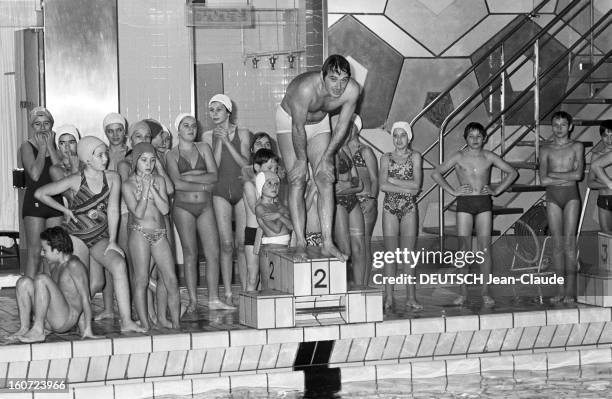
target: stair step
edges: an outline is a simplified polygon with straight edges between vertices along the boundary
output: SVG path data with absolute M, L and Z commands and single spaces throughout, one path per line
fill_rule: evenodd
M 448 226 L 444 228 L 444 235 L 447 236 L 457 236 L 457 230 L 456 226 Z M 423 227 L 423 231 L 424 233 L 433 234 L 438 234 L 440 229 L 436 226 L 430 226 L 428 227 Z M 501 231 L 497 230 L 493 230 L 492 232 L 492 236 L 499 236 L 501 235 Z M 477 235 L 476 234 L 475 228 L 472 233 L 473 236 Z
M 575 99 L 567 99 L 563 101 L 564 103 L 569 104 L 612 104 L 612 98 L 577 98 Z
M 588 120 L 574 119 L 573 121 L 573 125 L 576 126 L 598 126 L 602 123 L 601 122 L 600 120 Z
M 532 192 L 545 191 L 545 187 L 540 185 L 530 184 L 514 184 L 512 185 L 511 185 L 508 191 L 513 192 Z
M 506 207 L 495 205 L 493 205 L 493 215 L 498 215 L 517 214 L 521 214 L 525 211 L 524 210 L 523 208 L 513 207 Z M 457 208 L 456 204 L 452 204 L 448 209 L 450 211 L 456 212 Z
M 523 147 L 527 146 L 531 147 L 535 146 L 535 141 L 533 140 L 526 140 L 524 141 L 520 141 L 516 142 L 515 146 L 523 146 Z M 594 141 L 580 141 L 583 145 L 585 147 L 590 147 L 594 145 Z M 545 141 L 541 140 L 540 145 L 546 144 L 549 141 Z
M 597 84 L 608 83 L 612 83 L 612 78 L 610 77 L 591 77 L 584 80 L 583 83 L 593 83 Z
M 508 162 L 509 164 L 515 168 L 522 169 L 529 169 L 536 170 L 539 168 L 539 164 L 536 162 L 528 162 L 522 161 L 524 162 Z

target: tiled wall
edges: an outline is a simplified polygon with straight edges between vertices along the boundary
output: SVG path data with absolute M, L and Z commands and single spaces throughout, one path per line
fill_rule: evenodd
M 119 101 L 121 112 L 130 122 L 149 117 L 158 119 L 169 127 L 178 113 L 191 111 L 191 71 L 189 30 L 185 27 L 185 1 L 179 0 L 118 0 L 119 75 L 120 97 Z
M 209 64 L 222 63 L 224 92 L 233 100 L 236 107 L 234 114 L 237 124 L 249 128 L 252 132 L 263 131 L 271 133 L 275 131 L 274 111 L 276 105 L 282 100 L 287 86 L 295 76 L 303 71 L 304 53 L 297 55 L 294 67 L 290 69 L 286 54 L 278 56 L 273 70 L 267 54 L 259 57 L 257 68 L 253 68 L 252 57 L 244 57 L 248 53 L 259 52 L 263 53 L 298 47 L 293 41 L 293 30 L 284 28 L 285 24 L 278 27 L 269 25 L 256 26 L 251 29 L 195 29 L 195 64 Z M 256 18 L 274 20 L 274 13 L 264 11 L 256 13 Z M 286 16 L 287 20 L 283 20 L 283 13 L 278 13 L 278 19 L 284 23 L 291 24 L 291 14 Z M 298 1 L 285 4 L 288 8 L 298 8 Z M 255 4 L 255 7 L 262 7 L 266 4 Z M 198 97 L 198 101 L 209 101 Z
M 185 0 L 118 0 L 119 36 L 120 110 L 131 121 L 149 117 L 156 118 L 169 127 L 178 113 L 194 111 L 192 93 L 192 63 L 223 63 L 223 77 L 225 92 L 235 101 L 237 123 L 254 131 L 274 132 L 274 108 L 280 101 L 290 80 L 302 71 L 303 56 L 297 57 L 294 68 L 290 69 L 285 56 L 279 56 L 275 70 L 271 70 L 267 57 L 261 60 L 257 69 L 252 68 L 251 60 L 243 56 L 245 52 L 277 50 L 294 43 L 285 43 L 287 37 L 297 37 L 301 41 L 296 45 L 303 48 L 305 28 L 303 22 L 297 26 L 288 25 L 284 33 L 281 27 L 277 41 L 277 28 L 266 23 L 251 29 L 208 29 L 200 28 L 193 31 L 185 26 Z M 298 20 L 303 21 L 303 0 L 256 0 L 249 3 L 257 9 L 298 9 Z M 235 0 L 216 0 L 215 5 L 238 4 Z M 195 56 L 192 55 L 192 35 L 195 39 Z M 259 13 L 268 16 L 271 12 Z

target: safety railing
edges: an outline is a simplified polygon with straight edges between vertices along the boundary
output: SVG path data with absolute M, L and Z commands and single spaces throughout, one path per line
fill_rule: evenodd
M 486 100 L 488 96 L 482 96 L 486 89 L 490 96 L 501 88 L 501 99 L 500 110 L 490 121 L 486 127 L 488 129 L 501 121 L 499 128 L 501 136 L 500 146 L 502 157 L 514 148 L 517 142 L 533 131 L 536 131 L 535 148 L 537 162 L 539 149 L 539 121 L 554 111 L 570 93 L 587 79 L 588 75 L 582 77 L 554 104 L 543 113 L 540 110 L 538 96 L 541 88 L 552 81 L 555 72 L 563 66 L 562 60 L 567 57 L 570 64 L 573 53 L 580 53 L 587 45 L 591 47 L 594 39 L 609 27 L 610 11 L 595 23 L 559 57 L 548 66 L 543 72 L 539 72 L 539 49 L 547 43 L 571 21 L 581 14 L 591 4 L 580 1 L 573 1 L 517 51 L 506 60 L 503 59 L 504 44 L 516 30 L 512 30 L 499 41 L 497 47 L 490 48 L 467 72 L 471 73 L 491 55 L 496 51 L 502 51 L 502 60 L 500 68 L 494 73 L 471 95 L 460 104 L 445 118 L 440 129 L 438 140 L 425 150 L 423 154 L 438 146 L 440 165 L 444 160 L 444 138 Z M 506 106 L 505 102 L 506 94 L 504 89 L 505 81 L 528 61 L 527 57 L 516 66 L 517 59 L 533 48 L 534 59 L 534 81 L 529 85 Z M 520 137 L 506 147 L 507 140 L 513 137 L 520 129 L 515 130 L 510 136 L 505 137 L 505 119 L 513 109 L 515 113 L 528 101 L 534 99 L 534 122 L 520 133 Z M 419 197 L 420 202 L 438 186 L 439 208 L 439 234 L 442 247 L 444 234 L 444 191 L 435 183 Z M 412 126 L 435 105 L 434 103 L 447 94 L 465 78 L 465 72 L 410 122 Z M 591 73 L 604 63 L 610 54 L 603 54 L 598 63 L 594 64 L 589 73 Z M 457 120 L 455 118 L 473 103 L 470 110 Z M 586 39 L 590 40 L 579 49 L 575 49 Z M 453 128 L 447 129 L 450 121 L 454 121 Z M 529 94 L 536 88 L 533 99 Z M 444 176 L 448 176 L 453 170 L 449 170 Z M 574 15 L 567 16 L 574 10 Z M 480 96 L 480 101 L 473 102 Z

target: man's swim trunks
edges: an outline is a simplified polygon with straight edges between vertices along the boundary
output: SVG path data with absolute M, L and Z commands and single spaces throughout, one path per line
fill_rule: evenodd
M 281 105 L 278 105 L 276 111 L 276 130 L 277 134 L 281 134 L 292 133 L 292 119 L 290 115 L 283 109 Z M 320 134 L 325 133 L 330 133 L 331 131 L 329 120 L 329 116 L 325 116 L 320 122 L 311 124 L 307 124 L 304 126 L 305 128 L 307 139 L 308 140 Z

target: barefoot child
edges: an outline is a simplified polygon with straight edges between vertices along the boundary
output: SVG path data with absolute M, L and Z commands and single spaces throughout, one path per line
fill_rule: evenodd
M 257 194 L 259 198 L 255 207 L 255 211 L 258 223 L 263 232 L 261 243 L 263 245 L 273 245 L 288 246 L 291 238 L 291 232 L 293 228 L 288 209 L 279 202 L 277 200 L 279 192 L 279 178 L 275 173 L 269 172 L 259 172 L 255 179 L 255 185 Z M 262 277 L 262 284 L 263 288 L 267 288 L 266 276 L 269 276 L 267 265 L 260 263 L 260 272 Z
M 253 155 L 253 166 L 247 170 L 243 170 L 243 176 L 245 180 L 243 191 L 243 197 L 245 205 L 246 215 L 245 237 L 244 242 L 247 268 L 244 280 L 241 272 L 242 289 L 248 291 L 252 291 L 256 290 L 258 279 L 259 269 L 257 256 L 254 252 L 255 239 L 258 226 L 257 219 L 255 213 L 257 198 L 255 183 L 255 175 L 260 172 L 269 172 L 276 173 L 278 169 L 278 157 L 270 149 L 262 148 Z
M 492 239 L 492 197 L 502 194 L 518 176 L 518 172 L 500 157 L 496 154 L 483 148 L 487 137 L 485 129 L 479 122 L 469 122 L 464 130 L 464 138 L 466 142 L 466 148 L 456 152 L 440 166 L 432 175 L 433 180 L 441 186 L 444 190 L 457 197 L 457 223 L 458 235 L 462 252 L 471 251 L 472 245 L 472 232 L 475 224 L 477 238 L 476 242 L 478 250 L 485 253 L 484 260 L 481 264 L 481 271 L 487 280 L 491 272 L 491 256 L 490 251 Z M 501 183 L 494 188 L 490 186 L 490 176 L 493 166 L 505 172 L 505 176 Z M 485 307 L 491 307 L 495 305 L 493 297 L 489 294 L 488 285 L 484 283 L 481 292 Z M 459 183 L 459 187 L 452 187 L 443 176 L 454 167 Z M 466 302 L 468 291 L 466 284 L 461 284 L 461 295 L 452 302 L 460 306 Z M 465 269 L 460 269 L 460 273 L 466 273 Z
M 592 151 L 591 166 L 588 178 L 588 184 L 591 189 L 599 190 L 599 194 L 597 200 L 598 216 L 601 231 L 609 234 L 612 233 L 612 180 L 609 179 L 612 174 L 612 168 L 609 167 L 612 165 L 612 118 L 601 122 L 600 127 L 601 143 Z
M 179 321 L 180 301 L 177 280 L 174 270 L 174 262 L 167 236 L 167 232 L 164 217 L 169 211 L 169 205 L 164 178 L 154 173 L 156 160 L 156 150 L 151 144 L 143 142 L 134 146 L 132 154 L 132 172 L 127 180 L 122 185 L 122 193 L 130 213 L 128 224 L 128 246 L 131 253 L 134 271 L 134 301 L 142 327 L 150 330 L 150 323 L 148 317 L 147 297 L 146 292 L 149 280 L 151 256 L 154 260 L 167 291 L 168 306 L 172 322 L 168 322 L 166 315 L 166 306 L 158 304 L 157 322 L 164 328 L 179 328 Z
M 104 283 L 104 271 L 100 266 L 110 272 L 121 319 L 121 332 L 133 331 L 140 332 L 144 331 L 131 318 L 130 290 L 124 254 L 117 243 L 117 229 L 119 222 L 120 177 L 116 172 L 105 169 L 108 161 L 106 144 L 94 136 L 85 136 L 77 143 L 77 152 L 79 159 L 85 166 L 81 172 L 41 187 L 36 191 L 35 196 L 40 202 L 63 213 L 67 220 L 64 226 L 71 235 L 78 239 L 80 249 L 74 252 L 85 265 L 89 264 L 90 292 L 94 295 L 102 290 Z M 71 201 L 67 208 L 53 197 L 65 192 L 71 190 Z
M 575 285 L 577 259 L 576 236 L 580 214 L 581 200 L 578 188 L 578 182 L 582 180 L 584 172 L 584 151 L 582 143 L 572 140 L 569 135 L 573 129 L 572 118 L 567 112 L 559 111 L 554 113 L 551 119 L 552 139 L 550 143 L 542 147 L 539 169 L 541 184 L 546 187 L 547 216 L 549 229 L 553 242 L 553 258 L 557 274 L 565 278 L 565 284 L 557 287 L 557 295 L 551 298 L 551 303 L 571 303 L 575 302 Z
M 90 301 L 88 276 L 84 265 L 77 257 L 72 255 L 73 247 L 70 235 L 60 226 L 48 228 L 40 234 L 42 248 L 41 255 L 48 263 L 50 270 L 50 274 L 39 273 L 33 278 L 25 276 L 19 279 L 16 285 L 17 301 L 21 325 L 19 330 L 11 337 L 25 343 L 45 341 L 47 330 L 54 332 L 63 333 L 71 329 L 78 323 L 82 338 L 95 338 L 91 326 L 92 313 Z M 34 323 L 30 329 L 32 310 L 34 314 Z

